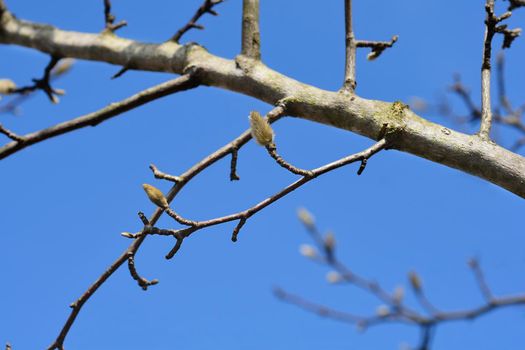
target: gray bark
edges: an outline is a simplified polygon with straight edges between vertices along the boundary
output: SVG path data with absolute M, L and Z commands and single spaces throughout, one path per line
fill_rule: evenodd
M 365 99 L 347 94 L 322 90 L 287 77 L 269 68 L 259 61 L 241 55 L 235 60 L 229 60 L 209 54 L 204 48 L 194 44 L 182 45 L 172 42 L 157 44 L 143 43 L 118 37 L 112 34 L 91 34 L 60 30 L 52 26 L 33 23 L 16 19 L 8 13 L 4 13 L 0 30 L 0 43 L 24 46 L 57 56 L 99 61 L 140 70 L 169 72 L 180 74 L 195 66 L 202 74 L 202 83 L 251 96 L 273 105 L 283 99 L 287 100 L 287 114 L 344 129 L 377 140 L 385 126 L 390 148 L 410 153 L 482 178 L 525 198 L 525 158 L 478 136 L 460 133 L 423 119 L 400 103 L 392 103 Z

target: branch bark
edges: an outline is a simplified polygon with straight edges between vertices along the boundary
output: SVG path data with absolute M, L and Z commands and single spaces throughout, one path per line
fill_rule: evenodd
M 242 47 L 241 51 L 243 55 L 260 61 L 261 56 L 260 49 L 260 41 L 259 18 L 259 0 L 243 0 L 242 34 Z
M 469 135 L 453 131 L 424 119 L 407 109 L 399 108 L 399 104 L 373 100 L 322 90 L 287 77 L 267 67 L 262 62 L 255 62 L 250 70 L 243 70 L 233 61 L 214 56 L 196 44 L 180 45 L 176 43 L 148 44 L 117 37 L 60 30 L 52 26 L 33 23 L 16 19 L 5 11 L 1 17 L 0 43 L 20 45 L 58 56 L 98 61 L 124 66 L 132 65 L 135 69 L 176 73 L 180 74 L 190 67 L 198 67 L 202 73 L 201 83 L 248 95 L 273 105 L 282 98 L 287 98 L 288 113 L 293 116 L 318 122 L 354 132 L 378 141 L 382 129 L 388 124 L 389 147 L 419 156 L 482 178 L 525 198 L 525 158 L 476 135 Z

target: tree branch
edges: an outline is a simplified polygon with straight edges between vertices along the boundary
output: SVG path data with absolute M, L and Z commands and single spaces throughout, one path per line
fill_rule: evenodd
M 123 20 L 116 24 L 114 24 L 114 22 L 116 18 L 115 17 L 111 12 L 111 0 L 104 0 L 104 8 L 105 28 L 105 32 L 109 33 L 113 33 L 117 30 L 127 25 L 127 22 Z
M 72 310 L 70 314 L 56 339 L 48 348 L 48 350 L 63 350 L 65 339 L 83 306 L 106 280 L 126 262 L 130 256 L 134 256 L 148 235 L 166 233 L 166 231 L 152 228 L 160 218 L 165 209 L 157 208 L 148 220 L 141 212 L 139 215 L 144 225 L 144 229 L 139 234 L 126 234 L 125 236 L 134 239 L 130 245 L 106 270 L 71 306 Z M 237 138 L 198 162 L 179 177 L 182 181 L 178 181 L 174 184 L 166 195 L 166 199 L 169 204 L 190 180 L 201 172 L 229 154 L 235 149 L 240 148 L 252 138 L 250 130 L 247 130 Z M 269 113 L 269 122 L 273 122 L 281 117 L 284 112 L 284 105 L 281 104 Z M 180 235 L 177 239 L 177 243 L 174 248 L 165 258 L 171 258 L 178 250 L 182 243 L 182 238 Z
M 353 31 L 352 22 L 352 0 L 344 0 L 345 8 L 345 76 L 343 86 L 343 90 L 345 90 L 353 93 L 356 87 L 356 43 L 355 36 Z
M 197 23 L 201 16 L 207 13 L 211 14 L 216 17 L 219 14 L 213 10 L 213 7 L 223 2 L 225 0 L 205 0 L 203 4 L 199 8 L 189 22 L 185 24 L 182 28 L 177 31 L 175 35 L 171 39 L 171 41 L 178 43 L 182 37 L 185 33 L 192 29 L 204 29 L 204 26 Z
M 31 145 L 48 139 L 66 133 L 88 126 L 95 126 L 111 118 L 152 101 L 171 94 L 193 88 L 199 85 L 196 73 L 192 74 L 187 74 L 173 80 L 163 83 L 140 92 L 119 102 L 113 103 L 99 110 L 53 126 L 45 129 L 21 136 L 17 140 L 0 147 L 0 160 Z
M 135 69 L 180 73 L 189 67 L 199 67 L 202 71 L 202 83 L 245 94 L 274 105 L 277 101 L 290 96 L 287 114 L 351 131 L 375 140 L 385 124 L 390 124 L 390 135 L 397 135 L 389 147 L 425 158 L 482 178 L 525 198 L 525 158 L 494 144 L 486 142 L 477 137 L 456 132 L 437 124 L 427 121 L 409 110 L 397 114 L 393 113 L 393 104 L 322 90 L 299 82 L 270 69 L 261 63 L 255 63 L 250 71 L 239 69 L 235 62 L 209 54 L 204 48 L 193 44 L 183 46 L 170 42 L 158 45 L 142 43 L 127 39 L 75 32 L 63 31 L 47 25 L 41 25 L 19 20 L 3 14 L 3 26 L 0 32 L 0 43 L 21 45 L 61 56 L 100 61 L 124 66 L 133 60 Z
M 260 40 L 259 19 L 259 0 L 243 0 L 242 30 L 242 46 L 241 53 L 245 56 L 256 60 L 260 60 L 261 56 L 260 48 L 261 44 Z
M 331 232 L 323 236 L 316 225 L 311 214 L 302 208 L 298 213 L 300 219 L 310 235 L 316 246 L 302 245 L 299 252 L 312 261 L 334 269 L 327 274 L 327 282 L 340 284 L 345 283 L 359 288 L 365 292 L 376 297 L 383 303 L 377 307 L 375 315 L 360 315 L 343 311 L 307 300 L 297 295 L 290 294 L 279 288 L 275 289 L 274 293 L 279 299 L 312 313 L 339 321 L 355 324 L 363 330 L 371 326 L 388 323 L 398 323 L 411 325 L 419 328 L 422 336 L 418 348 L 420 350 L 429 350 L 434 332 L 438 326 L 448 322 L 473 320 L 495 310 L 511 306 L 525 305 L 525 294 L 514 296 L 495 297 L 490 291 L 478 262 L 474 259 L 470 260 L 469 264 L 476 276 L 476 280 L 485 298 L 485 302 L 479 306 L 468 309 L 456 311 L 441 311 L 430 303 L 423 290 L 423 285 L 419 276 L 414 272 L 409 273 L 409 281 L 418 301 L 424 308 L 428 315 L 423 314 L 408 306 L 403 299 L 404 295 L 404 287 L 397 287 L 393 293 L 389 293 L 377 283 L 360 276 L 354 272 L 342 262 L 335 253 L 335 238 Z

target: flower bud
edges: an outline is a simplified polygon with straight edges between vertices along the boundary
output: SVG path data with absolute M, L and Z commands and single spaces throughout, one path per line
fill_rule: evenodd
M 302 244 L 299 249 L 299 250 L 301 254 L 302 255 L 308 258 L 316 258 L 318 254 L 316 249 L 312 246 L 307 244 Z
M 390 315 L 390 308 L 386 305 L 381 305 L 377 307 L 376 312 L 377 316 L 382 317 L 386 317 Z
M 297 212 L 298 217 L 301 222 L 306 226 L 310 227 L 314 226 L 315 223 L 313 215 L 306 209 L 304 208 L 299 208 Z
M 249 117 L 252 137 L 256 140 L 257 143 L 263 146 L 267 147 L 273 145 L 274 133 L 270 125 L 267 120 L 262 117 L 257 111 L 251 111 Z
M 326 280 L 330 283 L 334 284 L 339 282 L 343 279 L 342 278 L 341 274 L 335 271 L 329 271 L 326 276 Z
M 7 95 L 5 94 L 10 94 L 12 91 L 16 89 L 16 84 L 12 81 L 8 79 L 0 79 L 0 94 Z
M 148 184 L 143 184 L 142 186 L 151 202 L 152 202 L 159 207 L 163 209 L 167 208 L 169 205 L 166 198 L 165 198 L 163 194 L 160 190 L 153 186 Z
M 328 232 L 325 237 L 324 240 L 324 244 L 326 249 L 330 251 L 333 251 L 336 243 L 334 234 L 332 232 Z
M 409 280 L 411 285 L 414 290 L 414 291 L 418 292 L 421 290 L 422 286 L 422 284 L 421 280 L 419 276 L 415 271 L 411 271 L 409 274 Z
M 396 304 L 400 304 L 403 300 L 404 296 L 404 288 L 401 286 L 397 286 L 399 287 L 396 287 L 393 293 L 393 299 Z

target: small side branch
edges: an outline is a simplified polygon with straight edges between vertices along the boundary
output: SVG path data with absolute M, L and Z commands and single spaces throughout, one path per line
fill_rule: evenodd
M 479 288 L 485 300 L 489 304 L 493 302 L 494 298 L 493 294 L 490 289 L 487 282 L 484 274 L 480 266 L 478 259 L 473 258 L 469 260 L 468 264 L 471 269 L 473 273 Z
M 277 152 L 276 145 L 274 144 L 270 144 L 272 145 L 266 147 L 267 150 L 270 156 L 282 167 L 295 174 L 307 177 L 309 177 L 313 176 L 313 172 L 309 170 L 306 170 L 298 168 L 289 163 L 280 156 Z
M 242 30 L 242 47 L 241 54 L 256 60 L 260 60 L 261 56 L 260 48 L 261 44 L 260 40 L 259 19 L 259 0 L 243 0 Z
M 509 3 L 508 11 L 511 11 L 517 8 L 524 7 L 525 7 L 525 0 L 509 0 L 510 5 Z
M 192 29 L 200 29 L 201 31 L 205 27 L 197 23 L 200 18 L 205 14 L 208 13 L 216 17 L 219 14 L 212 8 L 221 3 L 225 0 L 205 0 L 203 4 L 199 8 L 189 22 L 185 24 L 182 28 L 177 31 L 170 40 L 178 43 L 182 37 L 185 33 Z
M 231 153 L 230 172 L 230 181 L 236 181 L 240 180 L 240 178 L 237 173 L 238 150 L 239 149 L 234 148 Z
M 353 31 L 352 22 L 352 0 L 344 0 L 345 4 L 345 76 L 343 86 L 343 91 L 354 92 L 357 84 L 356 81 L 356 43 L 355 36 Z
M 24 137 L 21 136 L 4 127 L 0 124 L 0 133 L 5 135 L 9 138 L 16 142 L 22 142 L 24 141 Z
M 367 57 L 368 60 L 374 60 L 378 58 L 385 50 L 392 47 L 396 43 L 398 39 L 398 35 L 394 35 L 390 41 L 372 41 L 356 40 L 356 48 L 370 48 L 371 50 Z
M 111 13 L 111 0 L 104 0 L 104 11 L 105 25 L 105 29 L 104 31 L 108 33 L 113 33 L 117 30 L 127 25 L 127 22 L 123 20 L 116 24 L 114 24 L 115 20 L 116 20 L 115 16 Z
M 166 180 L 171 182 L 176 183 L 182 182 L 182 178 L 179 176 L 170 175 L 163 172 L 158 169 L 154 164 L 150 164 L 149 168 L 151 169 L 153 173 L 155 178 L 160 179 Z
M 52 71 L 60 60 L 62 58 L 55 56 L 51 56 L 50 62 L 48 64 L 45 68 L 43 77 L 40 79 L 34 79 L 31 81 L 35 84 L 15 89 L 11 93 L 16 93 L 24 95 L 28 94 L 37 90 L 42 90 L 47 96 L 51 102 L 55 104 L 59 102 L 58 95 L 63 95 L 64 91 L 59 89 L 55 89 L 51 86 L 50 81 Z
M 138 274 L 140 273 L 137 272 L 134 260 L 134 253 L 129 251 L 128 256 L 128 268 L 132 277 L 138 284 L 143 290 L 147 290 L 149 286 L 155 285 L 159 282 L 156 278 L 150 281 L 143 277 Z
M 111 118 L 165 96 L 182 91 L 197 87 L 199 83 L 196 72 L 195 74 L 187 74 L 173 80 L 158 85 L 142 91 L 134 95 L 119 102 L 113 103 L 99 110 L 62 123 L 57 124 L 51 127 L 22 136 L 22 141 L 11 142 L 0 148 L 0 160 L 33 144 L 88 126 L 95 126 Z
M 507 25 L 498 25 L 504 20 L 509 18 L 513 13 L 507 12 L 499 17 L 495 15 L 494 4 L 495 0 L 486 0 L 485 10 L 486 10 L 484 45 L 481 72 L 481 97 L 482 102 L 481 111 L 481 124 L 479 136 L 484 139 L 489 140 L 492 123 L 491 92 L 490 88 L 491 82 L 491 67 L 492 41 L 496 33 L 501 33 L 504 37 L 502 48 L 510 48 L 514 39 L 520 35 L 522 29 L 515 29 L 511 30 L 507 28 Z

